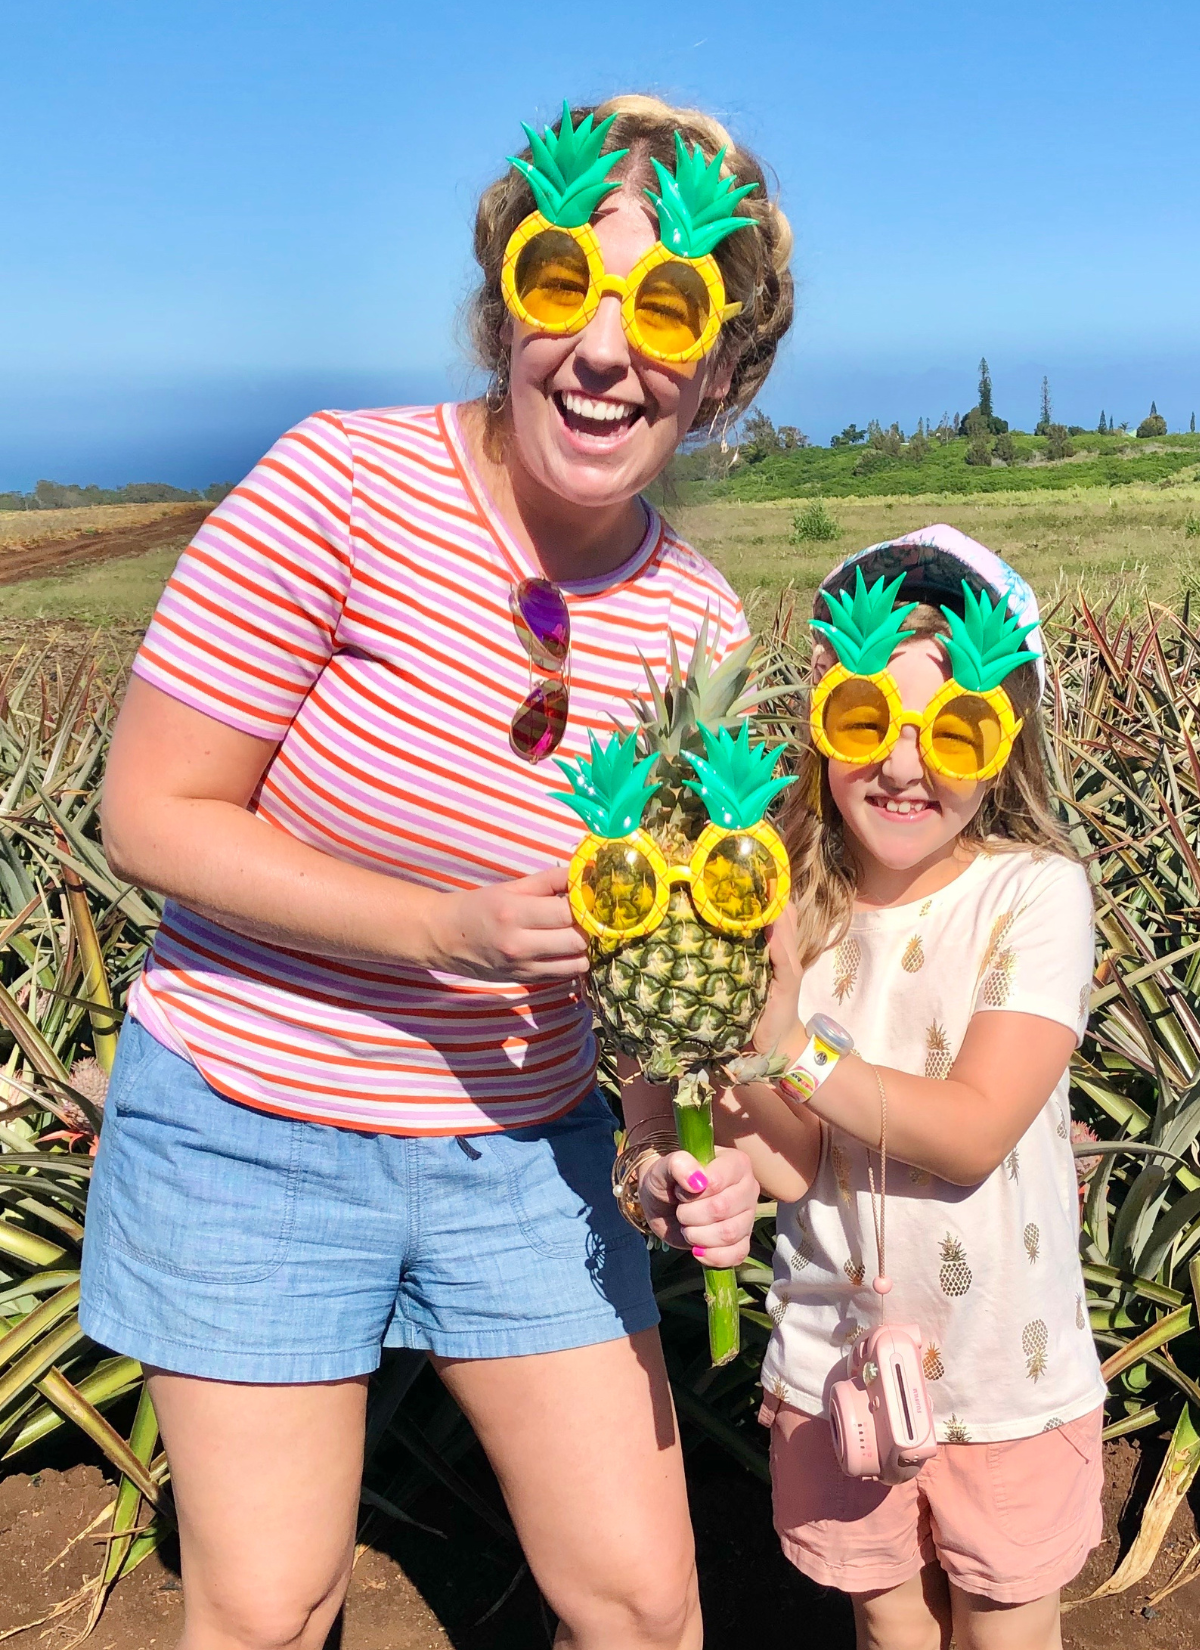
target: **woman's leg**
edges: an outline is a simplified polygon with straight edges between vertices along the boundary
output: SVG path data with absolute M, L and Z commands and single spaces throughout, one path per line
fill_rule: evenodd
M 320 1650 L 342 1603 L 351 1574 L 362 1465 L 366 1377 L 313 1385 L 234 1384 L 156 1372 L 149 1379 L 169 1461 L 179 1522 L 186 1619 L 178 1650 Z
M 556 1644 L 565 1650 L 700 1650 L 702 1633 L 696 1585 L 693 1542 L 678 1433 L 657 1330 L 578 1349 L 489 1360 L 435 1360 L 441 1376 L 470 1419 L 493 1464 L 535 1578 L 561 1622 Z
M 983 1596 L 966 1592 L 952 1584 L 951 1591 L 956 1650 L 1062 1650 L 1060 1595 L 1058 1590 L 1033 1601 L 1018 1605 L 1001 1604 Z
M 951 1605 L 947 1579 L 939 1564 L 935 1562 L 925 1566 L 920 1573 L 898 1586 L 886 1590 L 852 1595 L 856 1629 L 857 1650 L 948 1650 L 951 1642 Z

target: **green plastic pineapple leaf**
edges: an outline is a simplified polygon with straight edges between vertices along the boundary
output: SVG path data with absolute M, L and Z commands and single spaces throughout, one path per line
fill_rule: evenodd
M 654 754 L 637 761 L 637 733 L 624 736 L 616 729 L 602 747 L 594 732 L 588 731 L 592 757 L 555 761 L 572 786 L 571 793 L 557 791 L 549 793 L 562 800 L 581 817 L 595 835 L 610 839 L 624 837 L 638 828 L 648 802 L 659 788 L 659 784 L 646 784 L 646 776 L 657 759 Z
M 679 133 L 675 132 L 676 164 L 674 177 L 656 158 L 652 161 L 662 193 L 644 190 L 658 214 L 660 240 L 667 248 L 684 258 L 697 259 L 711 252 L 724 238 L 742 228 L 755 226 L 755 219 L 734 214 L 736 205 L 759 186 L 754 183 L 735 188 L 736 177 L 721 177 L 720 169 L 726 151 L 723 147 L 710 163 L 696 144 L 689 153 Z
M 937 637 L 948 657 L 956 683 L 970 691 L 985 693 L 998 686 L 1013 671 L 1037 658 L 1024 644 L 1024 637 L 1037 626 L 1037 621 L 1022 626 L 1002 601 L 994 605 L 984 590 L 975 595 L 964 579 L 964 612 L 961 616 L 944 606 L 940 609 L 950 625 L 951 635 Z
M 831 622 L 814 619 L 809 624 L 825 636 L 834 649 L 841 664 L 853 674 L 868 676 L 883 670 L 898 646 L 916 632 L 903 629 L 903 621 L 918 606 L 915 602 L 894 606 L 896 593 L 903 581 L 903 573 L 889 584 L 882 576 L 867 588 L 860 566 L 857 570 L 854 595 L 844 591 L 835 596 L 821 592 L 831 615 Z
M 565 229 L 587 224 L 603 197 L 621 185 L 607 176 L 613 167 L 629 153 L 628 148 L 600 154 L 606 137 L 616 116 L 615 112 L 595 127 L 591 113 L 574 128 L 568 104 L 564 102 L 559 131 L 548 125 L 541 136 L 525 122 L 521 123 L 530 143 L 532 162 L 516 156 L 507 159 L 527 179 L 540 211 L 549 222 Z
M 705 802 L 711 821 L 730 829 L 744 829 L 759 822 L 773 798 L 794 781 L 794 776 L 772 778 L 783 746 L 770 750 L 764 742 L 749 743 L 749 722 L 743 722 L 736 738 L 724 727 L 714 732 L 701 725 L 700 730 L 708 754 L 706 759 L 685 752 L 685 758 L 700 777 L 682 782 Z

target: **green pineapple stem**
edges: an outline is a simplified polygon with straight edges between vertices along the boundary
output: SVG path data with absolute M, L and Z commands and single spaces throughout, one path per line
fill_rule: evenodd
M 690 1153 L 703 1165 L 711 1163 L 715 1155 L 714 1131 L 712 1110 L 713 1090 L 706 1071 L 686 1073 L 678 1080 L 673 1097 L 677 1134 L 681 1148 Z M 705 1278 L 711 1360 L 715 1368 L 728 1363 L 737 1356 L 740 1346 L 739 1284 L 734 1269 L 714 1269 L 705 1267 Z

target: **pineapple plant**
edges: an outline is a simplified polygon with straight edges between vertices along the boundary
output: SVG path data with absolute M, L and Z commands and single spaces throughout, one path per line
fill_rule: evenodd
M 967 1293 L 973 1281 L 973 1276 L 961 1241 L 948 1234 L 940 1243 L 942 1262 L 939 1271 L 939 1283 L 943 1293 L 950 1297 L 959 1297 Z
M 1048 1332 L 1045 1322 L 1040 1319 L 1035 1319 L 1026 1324 L 1022 1332 L 1022 1349 L 1026 1359 L 1026 1370 L 1028 1378 L 1036 1383 L 1046 1371 L 1047 1361 Z
M 954 1059 L 944 1028 L 934 1021 L 926 1030 L 926 1054 L 924 1066 L 924 1075 L 927 1079 L 942 1080 L 948 1078 Z
M 704 625 L 685 673 L 673 648 L 665 691 L 647 669 L 649 696 L 632 701 L 637 726 L 630 732 L 618 728 L 603 745 L 590 734 L 590 757 L 557 761 L 572 790 L 553 793 L 578 814 L 590 830 L 571 862 L 568 881 L 573 912 L 589 935 L 588 994 L 613 1047 L 635 1058 L 651 1082 L 672 1082 L 679 1143 L 705 1164 L 714 1156 L 711 1108 L 714 1081 L 745 1048 L 764 1005 L 772 976 L 764 928 L 785 905 L 791 882 L 785 850 L 763 813 L 791 779 L 772 776 L 780 751 L 750 741 L 745 711 L 762 697 L 748 687 L 750 642 L 719 664 Z M 706 1270 L 714 1362 L 728 1361 L 738 1349 L 737 1282 L 732 1272 Z
M 946 1372 L 940 1349 L 935 1343 L 930 1343 L 925 1349 L 922 1356 L 922 1368 L 926 1379 L 930 1381 L 942 1380 Z

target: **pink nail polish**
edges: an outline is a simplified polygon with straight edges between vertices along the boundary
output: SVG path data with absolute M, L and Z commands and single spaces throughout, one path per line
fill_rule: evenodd
M 703 1258 L 707 1251 L 701 1247 L 693 1247 L 692 1252 L 695 1257 L 699 1258 Z
M 709 1185 L 707 1178 L 702 1172 L 698 1170 L 688 1178 L 687 1184 L 694 1191 L 698 1193 L 707 1190 Z

